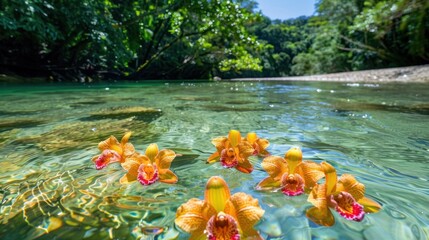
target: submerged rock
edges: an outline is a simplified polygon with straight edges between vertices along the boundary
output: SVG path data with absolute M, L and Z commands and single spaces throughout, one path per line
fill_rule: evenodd
M 241 106 L 229 105 L 208 105 L 203 107 L 205 108 L 205 109 L 210 111 L 219 112 L 231 111 L 238 112 L 249 112 L 264 111 L 269 110 L 267 107 L 267 109 L 259 107 L 247 106 L 239 105 Z
M 154 141 L 157 137 L 157 132 L 147 123 L 143 121 L 137 121 L 131 118 L 120 120 L 116 120 L 84 121 L 80 121 L 69 123 L 65 123 L 57 126 L 50 131 L 41 134 L 19 138 L 14 141 L 14 143 L 36 145 L 46 152 L 56 152 L 61 150 L 65 150 L 69 151 L 79 149 L 86 149 L 91 148 L 96 149 L 99 142 L 104 140 L 111 135 L 115 136 L 120 139 L 126 131 L 132 130 L 133 133 L 131 141 L 134 142 L 135 140 L 142 141 L 147 140 Z
M 88 117 L 83 118 L 80 120 L 87 121 L 106 119 L 123 119 L 132 117 L 136 120 L 142 120 L 140 121 L 150 122 L 155 120 L 161 116 L 163 112 L 159 109 L 142 107 L 123 107 L 119 108 L 104 109 L 100 111 L 93 113 Z
M 335 111 L 341 113 L 346 113 L 352 111 L 379 111 L 394 112 L 407 113 L 414 114 L 429 115 L 429 104 L 418 104 L 406 106 L 407 105 L 391 105 L 387 104 L 367 103 L 355 103 L 341 102 L 336 104 Z
M 8 130 L 18 128 L 34 127 L 39 125 L 45 123 L 45 121 L 41 120 L 27 118 L 15 119 L 17 118 L 9 119 L 4 119 L 0 121 L 0 131 Z
M 78 108 L 85 107 L 93 105 L 99 105 L 104 104 L 107 102 L 105 101 L 99 100 L 95 100 L 93 101 L 81 101 L 71 104 L 70 107 L 74 108 Z

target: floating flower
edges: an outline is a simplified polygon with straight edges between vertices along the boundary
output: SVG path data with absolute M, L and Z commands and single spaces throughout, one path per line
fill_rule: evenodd
M 262 139 L 257 136 L 256 133 L 252 132 L 249 132 L 244 140 L 250 143 L 252 146 L 254 150 L 253 155 L 265 156 L 269 156 L 270 155 L 268 151 L 266 149 L 269 145 L 269 141 L 266 139 Z
M 300 195 L 306 191 L 310 191 L 313 186 L 316 185 L 317 181 L 323 178 L 324 174 L 320 165 L 311 161 L 302 161 L 302 153 L 301 149 L 297 147 L 294 147 L 287 151 L 284 158 L 277 156 L 271 156 L 264 158 L 261 164 L 263 168 L 269 175 L 269 177 L 265 178 L 257 185 L 256 189 L 276 189 L 280 188 L 285 195 L 292 196 Z
M 246 141 L 242 141 L 242 138 L 240 132 L 236 130 L 230 130 L 228 137 L 219 137 L 212 140 L 213 145 L 215 145 L 218 150 L 208 158 L 207 163 L 212 163 L 220 160 L 222 166 L 226 168 L 230 168 L 234 167 L 238 170 L 245 173 L 249 173 L 253 171 L 253 165 L 249 162 L 248 157 L 254 153 L 254 149 L 250 143 Z
M 316 185 L 313 189 L 307 200 L 315 206 L 311 208 L 306 213 L 307 217 L 317 224 L 327 226 L 332 226 L 335 222 L 334 218 L 329 208 L 335 209 L 341 216 L 349 220 L 357 221 L 361 221 L 364 217 L 365 212 L 370 213 L 378 212 L 382 207 L 376 202 L 368 198 L 364 197 L 365 190 L 365 186 L 357 181 L 351 174 L 343 174 L 337 182 L 337 176 L 335 168 L 331 165 L 323 161 L 321 165 L 324 172 L 326 181 L 324 184 Z
M 114 136 L 111 136 L 106 140 L 99 143 L 98 146 L 99 150 L 103 153 L 92 158 L 92 160 L 95 164 L 97 171 L 105 167 L 111 163 L 118 162 L 123 163 L 127 157 L 132 156 L 135 152 L 134 146 L 130 143 L 128 141 L 131 135 L 131 132 L 127 132 L 122 138 L 120 144 Z
M 235 193 L 231 196 L 226 182 L 218 176 L 214 176 L 209 179 L 206 185 L 205 194 L 205 199 L 201 200 L 194 198 L 183 204 L 177 209 L 175 223 L 178 227 L 191 235 L 190 239 L 228 240 L 249 239 L 263 239 L 253 227 L 261 218 L 265 211 L 260 208 L 258 201 L 249 195 L 242 192 Z
M 157 144 L 150 144 L 147 148 L 144 155 L 137 154 L 132 157 L 128 158 L 122 165 L 127 172 L 120 180 L 121 183 L 128 183 L 137 180 L 143 185 L 149 185 L 159 180 L 160 182 L 169 183 L 175 183 L 178 181 L 178 177 L 169 169 L 172 162 L 176 156 L 175 152 L 171 150 L 165 149 L 159 151 Z

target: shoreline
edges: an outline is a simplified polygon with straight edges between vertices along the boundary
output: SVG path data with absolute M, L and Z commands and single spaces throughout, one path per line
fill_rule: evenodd
M 422 65 L 403 67 L 368 70 L 355 71 L 313 75 L 301 76 L 273 77 L 245 78 L 240 78 L 224 79 L 226 81 L 295 81 L 318 82 L 335 82 L 358 83 L 429 83 L 429 64 L 425 65 Z M 0 84 L 17 83 L 48 83 L 57 82 L 45 77 L 25 77 L 14 74 L 10 74 L 0 73 Z M 105 80 L 83 81 L 63 81 L 66 83 L 78 83 L 105 82 L 116 81 L 121 82 L 121 80 L 111 80 L 103 79 Z M 173 79 L 168 80 L 160 80 L 163 81 L 176 81 Z M 215 81 L 222 80 L 222 79 L 214 79 Z M 144 80 L 138 80 L 143 82 Z
M 256 78 L 234 78 L 230 81 L 309 81 L 332 82 L 351 82 L 374 83 L 386 83 L 390 82 L 403 83 L 429 83 L 429 64 L 427 65 L 422 65 L 405 67 L 391 68 L 368 70 L 335 73 L 314 75 L 302 76 L 278 77 Z

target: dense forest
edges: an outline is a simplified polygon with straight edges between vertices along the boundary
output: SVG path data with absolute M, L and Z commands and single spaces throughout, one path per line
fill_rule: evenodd
M 0 0 L 0 73 L 45 77 L 53 81 L 86 81 L 101 79 L 202 79 L 240 77 L 267 77 L 314 74 L 422 64 L 429 64 L 429 0 L 317 0 L 315 15 L 282 21 L 270 19 L 257 11 L 257 2 L 252 0 L 55 0 Z

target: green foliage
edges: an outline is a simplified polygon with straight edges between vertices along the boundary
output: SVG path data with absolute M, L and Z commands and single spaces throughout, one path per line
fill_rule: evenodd
M 371 0 L 356 0 L 352 1 L 340 0 L 320 0 L 317 5 L 318 16 L 311 19 L 310 24 L 315 27 L 312 44 L 308 51 L 300 53 L 293 61 L 292 72 L 296 74 L 311 74 L 386 67 L 424 64 L 429 62 L 429 1 L 421 0 L 389 0 L 385 1 Z
M 199 1 L 179 0 L 99 0 L 95 1 L 85 0 L 70 0 L 66 1 L 40 0 L 12 1 L 1 0 L 0 23 L 0 57 L 3 65 L 30 66 L 35 68 L 56 69 L 77 69 L 117 70 L 129 76 L 148 78 L 170 77 L 190 65 L 206 69 L 206 76 L 210 71 L 223 70 L 260 69 L 257 59 L 249 52 L 257 52 L 259 48 L 255 37 L 248 33 L 245 25 L 257 19 L 256 15 L 251 12 L 252 1 L 203 0 Z
M 252 0 L 114 0 L 36 0 L 14 1 L 0 0 L 0 69 L 26 69 L 32 76 L 39 70 L 46 74 L 71 71 L 71 75 L 92 74 L 106 72 L 114 72 L 135 79 L 196 78 L 208 78 L 213 76 L 230 77 L 269 77 L 293 75 L 301 75 L 429 63 L 429 1 L 423 0 L 318 0 L 317 5 L 317 15 L 310 17 L 303 17 L 283 21 L 270 19 L 254 12 L 257 3 Z
M 311 28 L 308 24 L 308 17 L 303 17 L 282 21 L 277 20 L 273 21 L 265 17 L 261 21 L 256 23 L 249 27 L 249 31 L 255 34 L 264 45 L 262 50 L 254 54 L 260 58 L 263 67 L 262 72 L 246 72 L 240 76 L 263 77 L 287 76 L 292 74 L 291 68 L 293 58 L 300 53 L 306 51 L 310 45 L 310 34 Z

